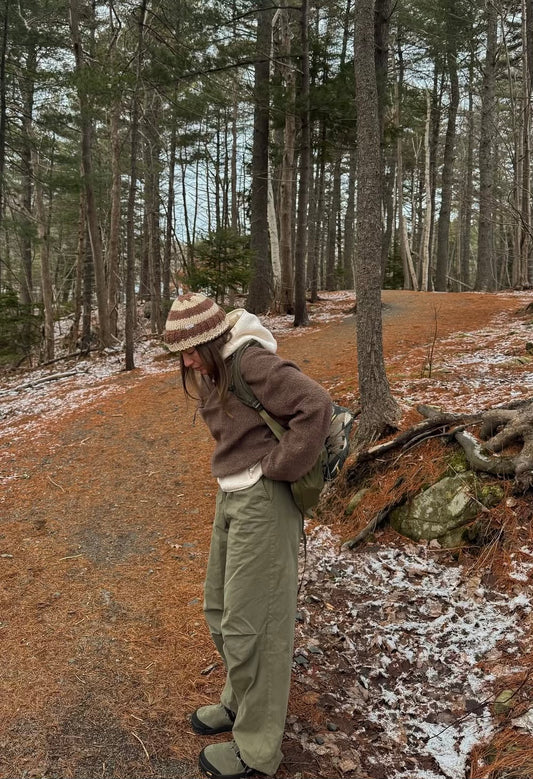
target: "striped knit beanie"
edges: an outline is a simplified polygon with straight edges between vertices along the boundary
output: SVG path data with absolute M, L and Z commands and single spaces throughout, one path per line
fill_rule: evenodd
M 175 298 L 167 318 L 163 339 L 169 350 L 173 352 L 180 352 L 208 342 L 216 338 L 228 330 L 231 326 L 224 311 L 213 301 L 200 293 L 187 293 Z

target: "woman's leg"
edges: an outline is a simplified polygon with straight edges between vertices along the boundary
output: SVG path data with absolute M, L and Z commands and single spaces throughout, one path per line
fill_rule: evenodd
M 215 642 L 227 666 L 227 680 L 221 699 L 224 705 L 236 712 L 233 734 L 245 764 L 266 773 L 275 773 L 282 756 L 280 747 L 284 729 L 291 674 L 298 573 L 298 549 L 302 523 L 301 516 L 293 501 L 288 484 L 261 479 L 255 486 L 239 492 L 219 494 L 205 592 L 206 617 Z
M 213 525 L 204 591 L 204 613 L 213 641 L 227 668 L 221 625 L 224 609 L 224 588 L 229 525 L 225 512 L 226 498 L 225 494 L 220 489 L 217 495 L 215 517 Z M 228 677 L 221 698 L 224 706 L 235 714 L 237 710 L 237 702 L 232 692 Z

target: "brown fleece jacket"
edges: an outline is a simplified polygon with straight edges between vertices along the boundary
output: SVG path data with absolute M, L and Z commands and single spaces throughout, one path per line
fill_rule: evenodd
M 224 477 L 238 472 L 260 461 L 265 476 L 273 480 L 293 482 L 308 472 L 317 459 L 330 427 L 332 402 L 328 394 L 320 385 L 300 371 L 296 365 L 260 347 L 250 346 L 243 354 L 241 362 L 242 375 L 264 408 L 288 430 L 279 442 L 256 411 L 244 405 L 230 391 L 224 408 L 220 403 L 216 390 L 205 383 L 206 391 L 201 404 L 200 413 L 215 440 L 215 448 L 212 458 L 212 472 L 215 477 Z

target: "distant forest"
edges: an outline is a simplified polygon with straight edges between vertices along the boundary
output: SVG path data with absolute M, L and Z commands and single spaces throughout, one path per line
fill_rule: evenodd
M 295 313 L 295 296 L 315 300 L 319 290 L 355 289 L 358 221 L 362 219 L 356 115 L 364 103 L 356 89 L 358 41 L 354 23 L 357 0 L 255 0 L 109 0 L 2 0 L 0 58 L 0 356 L 10 360 L 40 344 L 41 359 L 54 359 L 54 321 L 69 314 L 71 349 L 118 345 L 124 336 L 121 306 L 128 302 L 130 332 L 134 328 L 138 301 L 148 302 L 152 332 L 160 333 L 170 302 L 179 288 L 202 289 L 225 305 L 244 293 L 250 311 Z M 533 81 L 533 0 L 375 0 L 368 4 L 373 20 L 380 148 L 381 252 L 376 258 L 384 287 L 457 292 L 529 287 L 533 279 L 531 191 L 531 101 Z

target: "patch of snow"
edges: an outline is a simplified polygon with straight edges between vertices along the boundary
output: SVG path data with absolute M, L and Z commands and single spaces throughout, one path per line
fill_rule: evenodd
M 497 646 L 511 655 L 522 633 L 521 616 L 530 610 L 528 594 L 522 593 L 511 600 L 505 592 L 490 591 L 472 584 L 464 568 L 440 564 L 425 545 L 408 544 L 355 553 L 340 549 L 340 540 L 327 528 L 319 527 L 310 534 L 307 545 L 307 588 L 320 581 L 326 607 L 317 611 L 315 623 L 297 628 L 319 643 L 325 655 L 313 659 L 314 668 L 307 673 L 320 674 L 321 665 L 328 667 L 328 639 L 333 627 L 344 640 L 342 653 L 369 694 L 364 702 L 353 686 L 347 686 L 338 700 L 339 707 L 363 723 L 353 738 L 363 744 L 365 736 L 364 722 L 372 721 L 382 736 L 373 735 L 373 749 L 378 750 L 387 776 L 393 779 L 430 778 L 433 772 L 401 770 L 402 759 L 432 758 L 446 779 L 464 779 L 467 760 L 473 746 L 489 736 L 493 728 L 490 710 L 484 703 L 490 696 L 493 677 L 482 669 L 481 662 Z M 339 586 L 350 602 L 350 610 L 328 609 L 327 603 Z M 404 739 L 395 739 L 394 751 L 386 748 L 387 741 L 398 729 L 400 722 Z M 471 711 L 466 705 L 466 700 L 479 702 L 477 710 Z
M 427 736 L 426 743 L 427 752 L 432 756 L 445 776 L 451 779 L 462 779 L 466 774 L 466 763 L 473 747 L 481 740 L 489 735 L 492 729 L 490 715 L 486 712 L 475 720 L 470 719 L 464 726 L 452 726 L 445 728 L 426 723 L 420 723 L 420 729 Z M 407 776 L 404 773 L 397 775 L 397 779 Z

